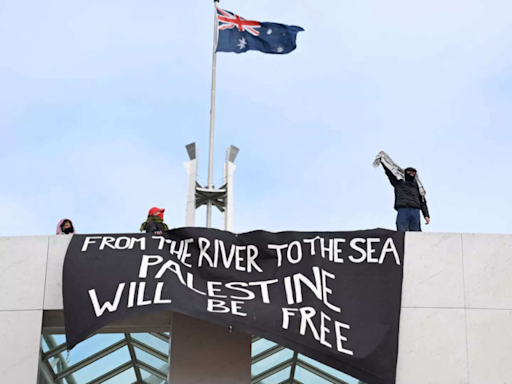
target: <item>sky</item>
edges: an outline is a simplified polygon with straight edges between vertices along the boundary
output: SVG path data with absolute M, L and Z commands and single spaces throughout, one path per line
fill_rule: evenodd
M 416 167 L 426 188 L 432 223 L 423 230 L 430 232 L 512 233 L 510 193 L 512 98 L 512 2 L 504 0 L 432 0 L 427 2 L 360 0 L 272 0 L 223 0 L 219 6 L 249 19 L 302 26 L 306 30 L 298 35 L 298 48 L 288 55 L 218 53 L 217 67 L 217 96 L 214 163 L 214 186 L 221 186 L 225 152 L 231 144 L 239 147 L 234 182 L 234 231 L 269 230 L 329 231 L 395 227 L 393 190 L 382 170 L 371 167 L 377 152 L 384 149 L 399 165 Z M 0 0 L 0 236 L 53 234 L 58 221 L 63 217 L 72 218 L 78 233 L 136 233 L 153 205 L 166 208 L 165 220 L 171 228 L 185 225 L 187 178 L 183 162 L 189 160 L 184 146 L 196 141 L 199 154 L 199 182 L 204 185 L 207 178 L 213 27 L 213 5 L 209 0 L 192 2 L 116 0 L 79 3 L 60 0 Z M 205 209 L 197 210 L 196 225 L 205 226 Z M 222 227 L 222 215 L 215 211 L 214 226 Z

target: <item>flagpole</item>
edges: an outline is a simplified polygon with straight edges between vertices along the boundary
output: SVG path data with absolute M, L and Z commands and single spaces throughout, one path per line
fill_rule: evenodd
M 216 53 L 218 37 L 218 31 L 217 8 L 216 4 L 220 0 L 214 0 L 214 41 L 213 48 L 212 71 L 212 82 L 211 99 L 210 122 L 209 154 L 208 179 L 208 188 L 213 189 L 213 164 L 214 142 L 215 109 L 216 74 Z M 212 213 L 212 204 L 211 200 L 208 200 L 207 207 L 207 227 L 211 229 Z

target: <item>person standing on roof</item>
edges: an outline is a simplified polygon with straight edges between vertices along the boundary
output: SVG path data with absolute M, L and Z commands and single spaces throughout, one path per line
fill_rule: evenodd
M 72 222 L 70 219 L 64 219 L 60 220 L 57 226 L 56 233 L 58 235 L 63 235 L 74 234 L 76 233 Z
M 375 168 L 382 165 L 386 174 L 394 188 L 395 196 L 395 209 L 398 211 L 396 223 L 398 231 L 421 231 L 421 226 L 420 209 L 423 214 L 427 225 L 430 223 L 430 216 L 425 196 L 426 192 L 418 176 L 415 168 L 409 167 L 404 170 L 397 165 L 383 150 L 377 156 L 373 164 Z
M 161 235 L 163 231 L 168 231 L 168 226 L 164 222 L 164 215 L 165 209 L 161 209 L 156 207 L 152 207 L 149 211 L 147 220 L 141 224 L 140 231 L 144 231 L 147 233 L 152 233 L 157 235 Z

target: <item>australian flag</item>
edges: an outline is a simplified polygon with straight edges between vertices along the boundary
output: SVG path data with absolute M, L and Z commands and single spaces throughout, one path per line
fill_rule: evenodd
M 296 47 L 296 38 L 298 32 L 304 31 L 302 27 L 272 23 L 247 20 L 230 12 L 217 8 L 218 24 L 219 32 L 218 37 L 217 52 L 229 52 L 242 53 L 250 50 L 254 50 L 272 54 L 286 54 L 292 52 Z

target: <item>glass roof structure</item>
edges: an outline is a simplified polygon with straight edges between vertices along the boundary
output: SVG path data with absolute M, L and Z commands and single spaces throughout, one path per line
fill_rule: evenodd
M 168 370 L 169 333 L 118 333 L 114 334 L 96 334 L 76 346 L 67 357 L 65 335 L 43 335 L 41 345 L 41 360 L 38 384 L 165 384 Z M 251 384 L 364 384 L 364 383 L 332 368 L 268 340 L 253 336 L 252 349 Z
M 251 355 L 252 364 L 251 368 L 252 384 L 366 384 L 361 381 L 328 366 L 296 352 L 265 339 L 257 337 L 253 337 Z
M 165 384 L 167 377 L 168 365 L 169 333 L 143 333 L 117 334 L 97 334 L 84 341 L 75 347 L 67 357 L 65 335 L 42 335 L 40 375 L 38 384 L 124 384 L 128 383 L 147 384 Z

